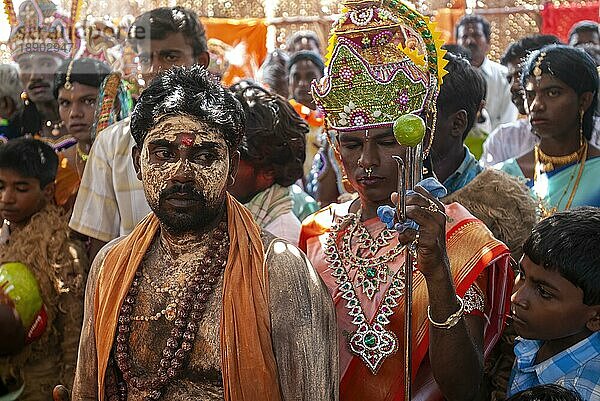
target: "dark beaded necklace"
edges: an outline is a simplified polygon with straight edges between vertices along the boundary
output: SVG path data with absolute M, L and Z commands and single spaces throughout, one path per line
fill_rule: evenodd
M 146 394 L 145 400 L 159 400 L 164 389 L 187 366 L 190 352 L 193 348 L 196 334 L 210 296 L 224 269 L 229 249 L 229 241 L 226 225 L 223 221 L 211 236 L 211 242 L 208 248 L 218 250 L 210 257 L 198 261 L 198 266 L 188 286 L 177 310 L 177 315 L 169 337 L 163 350 L 158 370 L 154 376 L 142 378 L 133 374 L 132 369 L 132 359 L 129 344 L 133 309 L 142 279 L 142 274 L 139 269 L 135 275 L 128 293 L 123 302 L 118 320 L 115 359 L 123 378 L 118 385 L 119 398 L 127 401 L 128 385 Z

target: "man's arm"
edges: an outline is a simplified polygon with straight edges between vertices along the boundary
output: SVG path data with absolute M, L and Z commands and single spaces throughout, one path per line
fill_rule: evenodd
M 399 241 L 404 244 L 409 244 L 418 239 L 416 255 L 418 268 L 425 278 L 428 291 L 431 320 L 440 323 L 446 322 L 448 318 L 459 310 L 459 303 L 457 299 L 446 248 L 446 217 L 443 204 L 423 187 L 417 185 L 413 194 L 406 196 L 406 215 L 420 226 L 418 232 L 410 228 L 399 232 Z M 450 401 L 469 401 L 477 399 L 483 379 L 483 318 L 475 316 L 465 316 L 446 329 L 436 328 L 430 323 L 429 354 L 433 375 L 445 398 Z M 395 193 L 392 198 L 393 203 L 398 200 Z
M 61 383 L 70 388 L 73 382 L 77 359 L 79 342 L 82 324 L 84 306 L 82 301 L 84 297 L 84 288 L 89 268 L 89 262 L 83 246 L 76 241 L 69 241 L 68 248 L 64 250 L 71 255 L 71 261 L 69 265 L 65 265 L 61 272 L 63 280 L 69 288 L 68 292 L 61 294 L 59 308 L 66 311 L 58 316 L 62 321 L 61 343 L 63 370 L 61 379 Z
M 335 311 L 332 299 L 320 278 L 304 254 L 294 246 L 284 241 L 276 239 L 268 247 L 266 262 L 269 268 L 270 304 L 273 349 L 278 370 L 280 386 L 283 400 L 337 401 L 339 392 L 338 345 Z
M 93 401 L 97 401 L 97 394 L 98 380 L 96 343 L 94 329 L 94 309 L 95 293 L 100 273 L 106 253 L 117 241 L 113 241 L 99 252 L 92 264 L 88 277 L 85 296 L 83 323 L 79 344 L 79 348 L 75 378 L 73 385 L 72 396 L 72 401 L 82 401 L 86 400 Z

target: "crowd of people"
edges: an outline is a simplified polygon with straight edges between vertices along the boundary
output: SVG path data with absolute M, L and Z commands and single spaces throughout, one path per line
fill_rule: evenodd
M 139 15 L 129 28 L 127 43 L 138 62 L 140 93 L 106 62 L 88 57 L 70 57 L 53 47 L 23 47 L 23 29 L 11 36 L 15 64 L 0 65 L 0 325 L 0 400 L 302 400 L 383 401 L 407 399 L 407 386 L 417 400 L 600 401 L 600 109 L 598 104 L 600 31 L 597 22 L 581 21 L 572 27 L 568 44 L 551 35 L 529 35 L 509 45 L 499 63 L 488 58 L 492 29 L 484 16 L 468 14 L 456 24 L 456 44 L 444 45 L 434 23 L 400 0 L 350 1 L 332 29 L 327 50 L 313 31 L 296 31 L 283 48 L 269 54 L 257 75 L 225 88 L 213 70 L 204 26 L 194 11 L 178 6 L 157 8 Z M 21 28 L 31 22 L 30 11 L 45 12 L 35 0 L 26 0 L 20 9 Z M 405 322 L 406 292 L 411 291 L 412 316 Z M 40 19 L 34 40 L 41 39 L 48 19 Z M 409 345 L 403 334 L 410 323 L 412 338 Z

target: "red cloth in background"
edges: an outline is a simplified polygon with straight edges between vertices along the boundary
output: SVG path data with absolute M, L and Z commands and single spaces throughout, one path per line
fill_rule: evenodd
M 560 38 L 563 42 L 567 43 L 569 31 L 573 24 L 582 20 L 586 20 L 599 21 L 599 1 L 594 2 L 578 3 L 574 2 L 567 6 L 556 6 L 551 2 L 546 2 L 542 11 L 541 9 L 542 25 L 541 30 L 543 34 L 553 34 Z

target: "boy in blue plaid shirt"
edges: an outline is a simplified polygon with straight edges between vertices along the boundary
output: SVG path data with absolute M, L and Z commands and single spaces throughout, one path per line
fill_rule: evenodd
M 557 213 L 538 223 L 524 245 L 524 255 L 521 260 L 512 298 L 511 313 L 514 328 L 518 334 L 515 344 L 516 359 L 509 382 L 508 395 L 539 385 L 553 383 L 575 390 L 587 401 L 600 400 L 600 208 L 585 207 Z

